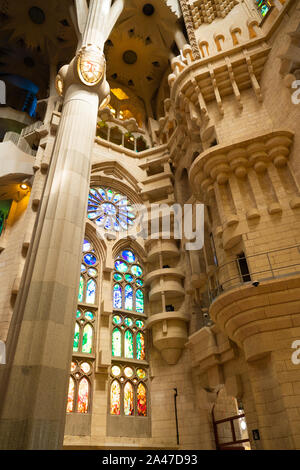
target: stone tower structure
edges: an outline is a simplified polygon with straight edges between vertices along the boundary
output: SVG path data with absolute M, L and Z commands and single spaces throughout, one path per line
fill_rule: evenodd
M 0 449 L 300 449 L 300 362 L 297 352 L 300 346 L 300 0 L 66 0 L 25 0 L 18 5 L 0 0 L 0 407 Z

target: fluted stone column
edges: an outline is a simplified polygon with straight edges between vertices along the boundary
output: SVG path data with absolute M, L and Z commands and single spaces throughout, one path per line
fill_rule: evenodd
M 74 333 L 76 305 L 89 184 L 92 150 L 95 136 L 99 103 L 104 99 L 109 91 L 105 78 L 105 68 L 102 80 L 95 86 L 85 86 L 76 75 L 75 58 L 70 65 L 64 67 L 61 75 L 64 79 L 64 104 L 48 177 L 34 233 L 7 343 L 8 364 L 2 368 L 0 378 L 1 413 L 0 426 L 0 449 L 60 449 L 63 443 L 68 385 Z M 109 22 L 110 0 L 91 0 L 83 38 L 99 40 L 94 45 L 101 55 L 106 36 L 103 32 L 97 36 L 96 32 Z

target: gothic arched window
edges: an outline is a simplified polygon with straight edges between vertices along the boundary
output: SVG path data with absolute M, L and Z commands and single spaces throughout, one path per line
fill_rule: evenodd
M 98 284 L 99 265 L 97 256 L 94 248 L 91 242 L 86 238 L 83 243 L 82 257 L 78 296 L 78 305 L 76 313 L 76 317 L 73 348 L 73 355 L 69 385 L 67 412 L 87 413 L 90 409 L 91 397 L 91 387 L 95 357 L 95 327 L 97 306 Z
M 270 1 L 268 0 L 255 0 L 255 3 L 258 10 L 262 18 L 265 18 L 268 14 L 272 8 L 272 5 Z
M 146 357 L 146 328 L 145 317 L 143 267 L 133 250 L 125 249 L 119 253 L 115 260 L 113 278 L 113 292 L 112 343 L 112 358 L 110 396 L 110 414 L 126 416 L 148 416 L 148 396 L 147 381 L 148 377 Z

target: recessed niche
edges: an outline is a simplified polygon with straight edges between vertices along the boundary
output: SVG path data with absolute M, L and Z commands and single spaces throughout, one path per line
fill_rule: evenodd
M 153 5 L 149 3 L 148 3 L 143 6 L 143 13 L 147 16 L 152 16 L 155 11 L 155 9 Z
M 40 8 L 35 6 L 32 6 L 28 11 L 29 16 L 32 22 L 36 24 L 40 25 L 44 23 L 46 18 L 45 15 L 44 11 Z
M 124 52 L 123 56 L 123 60 L 126 64 L 131 65 L 135 64 L 137 60 L 137 55 L 134 51 L 130 50 L 128 50 Z

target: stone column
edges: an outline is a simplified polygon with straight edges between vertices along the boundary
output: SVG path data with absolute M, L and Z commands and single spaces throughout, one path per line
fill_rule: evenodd
M 74 333 L 76 305 L 89 184 L 91 160 L 96 130 L 98 106 L 110 91 L 105 78 L 105 61 L 102 56 L 103 42 L 109 33 L 105 33 L 98 35 L 98 42 L 92 44 L 94 57 L 87 56 L 86 60 L 97 62 L 102 70 L 102 79 L 95 83 L 84 84 L 77 73 L 77 56 L 68 66 L 64 66 L 60 74 L 64 97 L 64 104 L 48 177 L 35 229 L 7 343 L 8 364 L 1 370 L 0 383 L 1 408 L 0 431 L 0 449 L 60 449 L 63 444 L 67 394 Z M 96 30 L 110 21 L 110 1 L 91 0 L 83 39 L 97 37 Z

